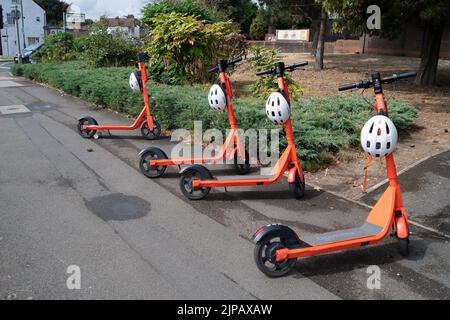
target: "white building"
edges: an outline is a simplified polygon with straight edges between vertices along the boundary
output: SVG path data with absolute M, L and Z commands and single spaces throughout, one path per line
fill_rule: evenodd
M 108 30 L 107 28 L 109 34 L 113 34 L 115 33 L 123 35 L 130 38 L 140 38 L 142 30 L 140 26 L 139 20 L 137 20 L 133 15 L 129 15 L 120 19 L 119 17 L 113 18 L 108 18 L 107 20 L 108 26 Z
M 45 36 L 46 16 L 46 11 L 32 0 L 0 0 L 0 4 L 3 9 L 3 14 L 4 28 L 0 30 L 1 34 L 1 40 L 2 54 L 6 56 L 15 56 L 19 51 L 19 44 L 21 50 L 31 45 L 43 42 Z M 14 18 L 16 9 L 19 17 L 17 26 Z

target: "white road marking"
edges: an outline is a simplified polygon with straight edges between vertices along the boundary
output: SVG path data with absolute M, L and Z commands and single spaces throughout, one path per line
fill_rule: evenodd
M 32 112 L 26 106 L 22 105 L 13 105 L 9 106 L 0 106 L 0 114 L 3 115 L 8 115 L 17 114 L 28 113 Z
M 3 80 L 5 81 L 0 81 L 0 88 L 15 87 L 22 87 L 23 85 L 13 81 L 7 80 Z

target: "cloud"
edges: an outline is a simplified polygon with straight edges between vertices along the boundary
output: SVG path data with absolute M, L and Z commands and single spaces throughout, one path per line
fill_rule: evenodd
M 103 15 L 107 15 L 108 17 L 125 16 L 129 14 L 133 14 L 138 17 L 140 17 L 141 10 L 144 5 L 150 1 L 146 0 L 96 0 L 66 0 L 67 3 L 72 4 L 72 3 L 80 7 L 81 13 L 85 13 L 87 18 L 96 19 Z

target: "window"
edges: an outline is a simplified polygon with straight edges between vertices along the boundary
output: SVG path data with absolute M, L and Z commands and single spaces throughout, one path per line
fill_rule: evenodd
M 14 19 L 13 21 L 12 15 L 11 13 L 7 13 L 7 23 L 10 24 L 14 24 Z
M 40 17 L 36 17 L 36 21 L 39 22 L 41 21 Z
M 28 46 L 30 46 L 36 44 L 40 42 L 40 38 L 38 37 L 28 37 Z

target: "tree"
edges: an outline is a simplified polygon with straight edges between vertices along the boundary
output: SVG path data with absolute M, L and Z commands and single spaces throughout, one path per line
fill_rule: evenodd
M 325 7 L 323 6 L 322 5 L 321 12 L 320 25 L 318 33 L 318 37 L 317 50 L 315 56 L 315 64 L 314 68 L 317 70 L 322 70 L 324 66 L 323 61 L 324 57 L 325 45 L 325 37 L 327 28 L 328 20 L 328 13 Z
M 415 25 L 423 28 L 421 55 L 421 61 L 416 83 L 423 86 L 430 86 L 436 84 L 436 78 L 440 47 L 442 39 L 443 32 L 449 20 L 450 12 L 450 2 L 447 0 L 362 0 L 358 1 L 346 0 L 322 0 L 326 8 L 338 16 L 337 25 L 337 29 L 349 31 L 356 33 L 367 33 L 393 39 L 401 35 L 407 26 Z M 378 5 L 381 10 L 381 21 L 382 25 L 381 30 L 367 30 L 366 21 L 368 17 L 366 11 L 369 5 Z
M 63 19 L 63 15 L 64 11 L 68 8 L 69 5 L 63 1 L 57 0 L 35 0 L 35 2 L 39 5 L 46 11 L 46 17 L 48 26 L 49 25 L 62 25 Z
M 250 28 L 254 18 L 256 17 L 258 10 L 257 4 L 250 0 L 197 0 L 197 2 L 210 10 L 218 12 L 218 14 L 224 15 L 227 19 L 231 19 L 233 22 L 238 24 L 241 31 L 243 33 L 246 35 L 250 35 Z
M 142 20 L 146 25 L 151 25 L 153 18 L 160 14 L 178 13 L 181 14 L 192 15 L 196 17 L 200 20 L 208 22 L 217 22 L 221 21 L 226 20 L 225 16 L 218 13 L 218 12 L 207 7 L 202 4 L 201 1 L 191 0 L 163 0 L 156 2 L 149 2 L 142 10 L 143 17 Z
M 259 40 L 264 39 L 266 29 L 260 16 L 259 15 L 254 18 L 250 27 L 250 34 L 252 39 L 254 39 Z

